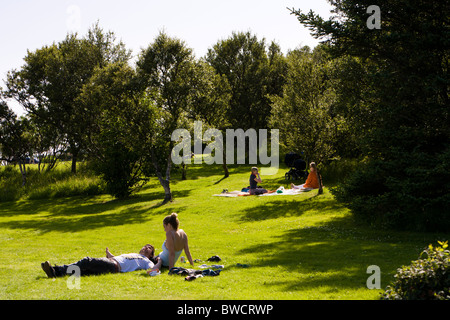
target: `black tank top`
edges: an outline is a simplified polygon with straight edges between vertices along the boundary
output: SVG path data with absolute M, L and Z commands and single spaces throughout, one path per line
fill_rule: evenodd
M 256 175 L 252 174 L 251 174 L 249 182 L 250 182 L 250 189 L 256 189 L 257 187 L 257 183 L 254 179 L 256 178 Z

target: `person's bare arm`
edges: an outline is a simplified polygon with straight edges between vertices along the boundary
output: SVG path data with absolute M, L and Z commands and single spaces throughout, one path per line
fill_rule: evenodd
M 184 251 L 192 267 L 194 267 L 194 263 L 190 252 L 188 242 L 188 238 L 186 234 L 185 239 Z
M 151 275 L 151 272 L 155 271 L 159 271 L 161 268 L 162 262 L 160 258 L 158 256 L 157 261 L 157 263 L 151 268 L 147 269 L 147 274 Z

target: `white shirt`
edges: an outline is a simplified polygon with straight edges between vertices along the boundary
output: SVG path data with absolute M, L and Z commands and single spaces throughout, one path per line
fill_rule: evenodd
M 140 254 L 135 253 L 132 253 L 128 254 L 123 254 L 119 256 L 114 256 L 114 258 L 119 264 L 121 268 L 121 272 L 130 272 L 138 270 L 146 270 L 154 267 L 154 263 L 146 257 Z

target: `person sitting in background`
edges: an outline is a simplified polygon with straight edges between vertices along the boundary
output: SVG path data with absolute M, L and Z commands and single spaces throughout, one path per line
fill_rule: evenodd
M 252 167 L 251 171 L 251 175 L 249 180 L 250 184 L 249 193 L 251 195 L 258 195 L 266 193 L 271 193 L 275 191 L 269 191 L 263 188 L 258 188 L 257 185 L 258 183 L 262 183 L 262 179 L 260 177 L 257 167 Z
M 291 183 L 291 189 L 299 189 L 302 191 L 306 191 L 310 190 L 317 189 L 320 187 L 318 177 L 317 171 L 317 167 L 315 162 L 311 162 L 310 165 L 310 171 L 306 180 L 304 184 L 296 186 L 295 184 Z

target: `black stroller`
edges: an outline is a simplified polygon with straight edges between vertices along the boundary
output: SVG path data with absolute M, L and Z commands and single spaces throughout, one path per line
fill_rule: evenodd
M 290 171 L 285 174 L 285 179 L 288 180 L 292 179 L 295 180 L 306 179 L 309 173 L 305 170 L 307 166 L 305 161 L 301 159 L 300 155 L 299 155 L 295 153 L 291 152 L 285 155 L 285 162 L 286 166 L 291 167 Z

